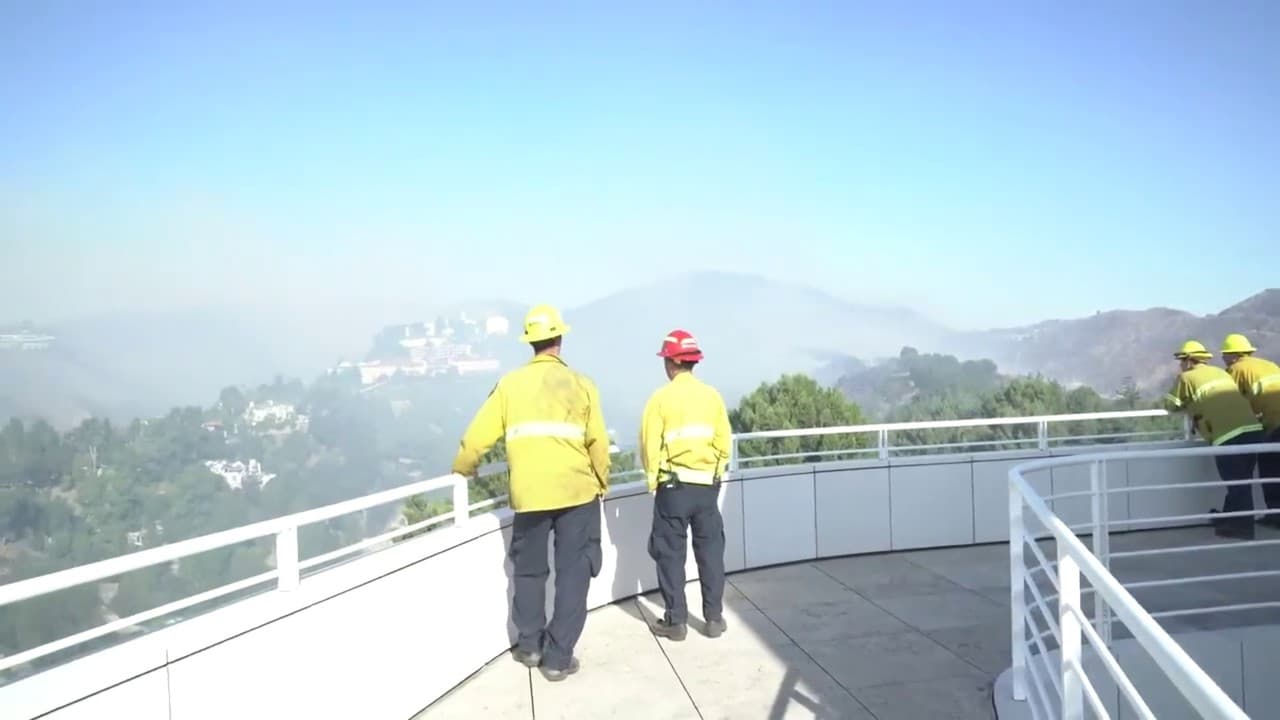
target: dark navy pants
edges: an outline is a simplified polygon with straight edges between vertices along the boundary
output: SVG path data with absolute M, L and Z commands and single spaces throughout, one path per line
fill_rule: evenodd
M 704 620 L 722 620 L 722 602 L 725 579 L 724 559 L 725 545 L 723 520 L 717 504 L 720 486 L 704 486 L 688 484 L 659 485 L 654 501 L 653 522 L 648 551 L 656 564 L 659 587 L 666 608 L 665 619 L 670 625 L 687 623 L 688 611 L 685 592 L 686 575 L 685 570 L 688 529 L 692 529 L 693 549 L 701 584 Z
M 599 573 L 602 559 L 600 543 L 601 515 L 599 499 L 564 509 L 515 513 L 509 555 L 513 565 L 514 593 L 512 604 L 512 620 L 518 631 L 517 647 L 522 650 L 542 653 L 544 666 L 558 670 L 567 669 L 585 625 L 590 580 Z M 556 572 L 553 615 L 549 626 L 546 621 L 546 582 L 550 572 L 548 561 L 548 537 L 554 530 L 554 559 Z
M 1253 479 L 1258 456 L 1254 454 L 1239 454 L 1237 455 L 1216 455 L 1215 462 L 1222 481 L 1245 480 Z M 1254 510 L 1252 483 L 1228 486 L 1223 505 L 1223 512 L 1242 512 Z M 1251 431 L 1237 436 L 1221 444 L 1225 446 L 1234 446 L 1261 442 L 1263 438 L 1262 431 Z M 1227 520 L 1238 523 L 1252 523 L 1252 519 L 1243 516 Z M 1274 497 L 1274 489 L 1270 497 Z
M 1259 478 L 1280 479 L 1280 452 L 1265 452 L 1258 455 Z M 1280 483 L 1264 483 L 1262 487 L 1265 500 L 1268 509 L 1280 509 Z M 1263 442 L 1274 443 L 1280 443 L 1280 427 L 1270 433 Z M 1273 521 L 1280 519 L 1280 515 L 1270 516 Z

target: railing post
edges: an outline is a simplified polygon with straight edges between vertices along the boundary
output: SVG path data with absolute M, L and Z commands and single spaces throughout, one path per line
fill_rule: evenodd
M 1008 491 L 1009 511 L 1010 586 L 1011 590 L 1010 610 L 1011 614 L 1011 644 L 1013 699 L 1017 701 L 1025 701 L 1027 696 L 1026 682 L 1027 648 L 1024 598 L 1026 569 L 1023 555 L 1025 530 L 1022 517 L 1022 496 L 1011 471 Z
M 455 479 L 452 489 L 453 505 L 453 527 L 460 527 L 466 523 L 469 519 L 470 510 L 469 493 L 469 481 L 464 477 L 459 477 Z
M 1075 669 L 1082 669 L 1081 630 L 1078 616 L 1070 611 L 1074 608 L 1079 611 L 1081 598 L 1079 566 L 1069 554 L 1062 543 L 1058 543 L 1058 577 L 1060 593 L 1058 601 L 1059 626 L 1062 634 L 1062 643 L 1060 655 L 1060 665 L 1062 696 L 1062 720 L 1083 720 L 1083 684 Z
M 888 430 L 884 428 L 879 430 L 877 439 L 878 457 L 879 459 L 884 460 L 888 459 L 889 455 L 888 434 Z
M 736 435 L 731 435 L 731 442 L 729 464 L 729 470 L 731 474 L 736 474 L 739 468 L 739 442 Z
M 276 533 L 276 561 L 278 580 L 278 589 L 282 591 L 291 591 L 296 589 L 300 582 L 300 573 L 298 543 L 298 527 L 290 527 Z
M 1096 461 L 1090 465 L 1090 473 L 1093 529 L 1092 542 L 1094 554 L 1104 566 L 1110 569 L 1109 556 L 1109 499 L 1106 461 Z M 1100 636 L 1109 644 L 1111 640 L 1110 608 L 1096 592 L 1094 597 L 1094 625 Z
M 1048 450 L 1049 445 L 1048 422 L 1043 420 L 1042 420 L 1037 423 L 1037 445 L 1039 450 L 1044 451 Z
M 1190 415 L 1184 415 L 1183 420 L 1183 426 L 1184 440 L 1189 441 L 1192 439 L 1194 430 L 1193 419 Z

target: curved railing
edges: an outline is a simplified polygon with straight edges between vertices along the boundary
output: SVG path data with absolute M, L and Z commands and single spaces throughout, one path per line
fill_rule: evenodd
M 0 607 L 255 539 L 273 538 L 275 566 L 271 571 L 0 659 L 0 668 L 12 668 L 138 624 L 271 583 L 276 590 L 239 599 L 235 603 L 0 687 L 0 706 L 15 708 L 15 716 L 27 717 L 72 703 L 111 710 L 111 698 L 135 691 L 175 718 L 239 710 L 232 697 L 204 686 L 200 669 L 217 657 L 241 667 L 274 660 L 266 695 L 280 698 L 279 713 L 300 714 L 298 697 L 281 695 L 281 685 L 301 691 L 378 670 L 366 678 L 377 689 L 346 710 L 367 717 L 407 717 L 510 645 L 510 628 L 505 626 L 509 574 L 501 564 L 511 515 L 498 498 L 472 503 L 466 478 L 446 476 L 340 503 L 2 586 Z M 740 434 L 734 437 L 733 468 L 721 494 L 727 533 L 726 565 L 729 571 L 852 553 L 1004 540 L 1007 528 L 1002 478 L 1012 461 L 1080 451 L 1071 444 L 1184 438 L 1182 430 L 1134 430 L 1082 436 L 1052 432 L 1078 422 L 1126 422 L 1163 416 L 1161 411 L 1126 412 L 877 425 Z M 640 482 L 615 484 L 604 501 L 606 547 L 604 569 L 591 587 L 592 608 L 657 587 L 645 549 L 650 498 Z M 453 497 L 451 511 L 312 558 L 299 559 L 298 531 L 305 526 L 444 489 Z M 838 435 L 852 436 L 849 448 L 767 453 L 769 442 Z M 894 443 L 922 431 L 994 429 L 996 437 L 950 439 L 944 442 Z M 358 656 L 380 657 L 376 668 L 355 665 L 334 676 L 332 667 Z M 415 653 L 390 640 L 407 634 L 421 643 Z M 350 627 L 352 603 L 360 603 L 360 619 L 369 632 Z M 314 708 L 337 713 L 342 703 L 327 697 Z M 314 649 L 317 632 L 341 650 Z M 146 705 L 134 698 L 130 716 L 147 717 Z M 805 523 L 780 528 L 778 516 L 801 518 Z M 452 621 L 422 627 L 424 614 Z M 433 531 L 400 543 L 393 542 L 426 529 Z
M 1249 717 L 1241 707 L 1245 699 L 1227 694 L 1160 624 L 1162 619 L 1280 607 L 1280 599 L 1261 602 L 1227 602 L 1151 613 L 1131 593 L 1139 590 L 1280 576 L 1280 569 L 1256 569 L 1232 573 L 1192 574 L 1189 563 L 1175 577 L 1121 582 L 1110 568 L 1114 559 L 1231 551 L 1280 544 L 1276 539 L 1202 543 L 1112 552 L 1111 537 L 1117 531 L 1206 524 L 1211 518 L 1250 517 L 1280 513 L 1266 509 L 1229 513 L 1205 513 L 1202 508 L 1220 504 L 1225 486 L 1280 482 L 1280 478 L 1223 482 L 1216 479 L 1213 457 L 1280 451 L 1278 444 L 1086 453 L 1017 464 L 1009 473 L 1009 501 L 1012 634 L 1011 694 L 1015 701 L 1026 702 L 1032 718 L 1083 718 L 1086 706 L 1099 718 L 1117 717 L 1119 713 L 1151 720 L 1176 714 L 1175 710 L 1152 711 L 1157 702 L 1170 705 L 1165 688 L 1143 692 L 1119 659 L 1111 624 L 1118 620 L 1133 637 L 1127 648 L 1149 659 L 1197 715 L 1202 718 L 1241 720 Z M 1041 492 L 1034 487 L 1046 473 L 1070 473 L 1085 481 L 1068 490 Z M 1164 469 L 1170 461 L 1198 465 L 1191 482 L 1169 482 Z M 1050 506 L 1076 502 L 1073 524 Z M 1164 501 L 1134 508 L 1135 497 L 1161 495 Z M 1036 541 L 1053 540 L 1057 558 L 1051 561 Z M 1246 669 L 1243 651 L 1233 669 L 1241 678 Z M 1126 475 L 1119 482 L 1109 479 L 1117 467 Z M 1024 523 L 1031 518 L 1044 530 L 1034 532 Z M 1081 533 L 1091 536 L 1091 550 L 1080 538 Z M 1092 599 L 1092 614 L 1085 611 L 1085 601 Z M 1126 499 L 1122 513 L 1114 498 Z M 1081 513 L 1080 501 L 1087 501 L 1088 509 Z M 1163 463 L 1151 471 L 1149 464 Z

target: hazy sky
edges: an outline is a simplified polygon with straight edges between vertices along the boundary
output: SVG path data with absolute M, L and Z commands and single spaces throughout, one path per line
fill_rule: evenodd
M 344 298 L 429 300 L 498 296 L 571 305 L 684 268 L 741 270 L 815 285 L 852 300 L 909 304 L 958 327 L 1004 324 L 1120 306 L 1172 305 L 1212 312 L 1280 279 L 1280 3 L 1273 0 L 1181 2 L 691 3 L 433 3 L 331 3 L 325 2 L 93 3 L 46 0 L 0 4 L 0 321 L 63 316 L 117 308 L 251 301 L 329 302 Z

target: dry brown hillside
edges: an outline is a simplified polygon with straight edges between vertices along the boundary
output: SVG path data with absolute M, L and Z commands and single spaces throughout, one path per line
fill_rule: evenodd
M 1067 383 L 1084 383 L 1105 393 L 1119 387 L 1126 377 L 1132 377 L 1145 392 L 1163 391 L 1176 369 L 1171 352 L 1186 339 L 1200 339 L 1215 353 L 1226 333 L 1244 332 L 1265 357 L 1280 358 L 1280 289 L 1268 289 L 1214 315 L 1202 316 L 1167 308 L 1156 308 L 1140 311 L 1109 311 L 1085 318 L 1049 321 L 1026 327 L 982 333 L 980 342 L 988 346 L 985 355 L 996 360 L 1003 371 L 1040 373 Z

